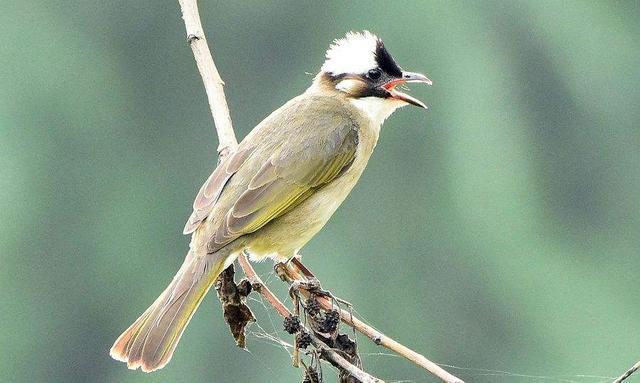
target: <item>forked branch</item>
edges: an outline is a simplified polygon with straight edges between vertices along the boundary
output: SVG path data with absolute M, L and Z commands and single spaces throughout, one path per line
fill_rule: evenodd
M 385 383 L 381 379 L 374 377 L 349 362 L 344 358 L 321 342 L 311 331 L 306 330 L 311 336 L 314 347 L 319 350 L 323 358 L 324 358 L 332 364 L 346 371 L 363 383 Z M 238 257 L 238 262 L 255 290 L 260 293 L 273 308 L 284 318 L 290 317 L 292 313 L 264 283 L 255 271 L 245 255 L 243 254 Z
M 418 353 L 405 346 L 372 327 L 366 324 L 357 318 L 350 312 L 344 309 L 338 308 L 340 312 L 341 320 L 345 323 L 372 340 L 377 345 L 382 346 L 392 351 L 425 369 L 445 382 L 450 383 L 464 383 L 462 380 L 451 374 L 435 363 Z M 289 263 L 281 264 L 284 274 L 290 284 L 296 281 L 309 281 L 310 279 L 317 279 L 313 273 L 297 259 L 299 258 L 293 258 Z M 316 297 L 316 299 L 324 309 L 330 309 L 335 308 L 332 300 L 327 297 Z M 301 289 L 301 293 L 308 298 L 312 292 Z
M 190 45 L 204 84 L 219 143 L 217 151 L 220 159 L 234 151 L 238 145 L 233 128 L 223 88 L 224 84 L 219 74 L 208 46 L 198 12 L 197 0 L 178 0 L 186 27 L 187 39 Z M 354 317 L 348 312 L 341 310 L 341 320 L 373 340 L 376 344 L 381 345 L 401 355 L 427 370 L 447 383 L 464 383 L 462 380 L 450 374 L 437 365 L 421 355 L 388 337 Z M 347 372 L 362 382 L 367 383 L 383 383 L 383 381 L 370 375 L 348 361 L 317 338 L 312 335 L 312 343 L 320 352 L 323 358 L 335 366 Z M 269 289 L 262 281 L 244 255 L 240 255 L 238 261 L 244 272 L 258 291 L 281 316 L 285 318 L 290 316 L 291 312 Z M 309 270 L 296 259 L 295 266 L 290 268 L 290 278 L 304 280 L 305 276 L 302 271 Z M 324 308 L 331 308 L 332 304 L 329 299 L 317 299 Z

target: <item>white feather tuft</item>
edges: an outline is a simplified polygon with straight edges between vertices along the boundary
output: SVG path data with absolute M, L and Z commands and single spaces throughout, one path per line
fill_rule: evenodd
M 344 38 L 336 39 L 330 46 L 326 53 L 326 60 L 321 69 L 323 72 L 330 73 L 334 75 L 351 73 L 358 74 L 366 73 L 369 70 L 377 67 L 375 56 L 376 48 L 379 38 L 367 30 L 362 32 L 348 32 Z

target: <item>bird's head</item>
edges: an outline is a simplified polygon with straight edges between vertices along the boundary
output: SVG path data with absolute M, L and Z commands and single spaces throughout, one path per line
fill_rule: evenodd
M 425 104 L 419 100 L 395 88 L 399 85 L 415 82 L 432 84 L 431 80 L 422 74 L 405 71 L 398 65 L 385 47 L 381 39 L 368 31 L 347 33 L 345 37 L 335 40 L 330 46 L 326 53 L 326 59 L 316 79 L 316 83 L 321 83 L 343 93 L 348 97 L 357 102 L 359 107 L 371 109 L 380 108 L 389 110 L 388 115 L 398 107 L 410 104 L 425 108 Z

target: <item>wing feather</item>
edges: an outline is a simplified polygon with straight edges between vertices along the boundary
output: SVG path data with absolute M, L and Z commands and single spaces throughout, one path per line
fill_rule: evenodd
M 356 155 L 358 140 L 355 118 L 335 99 L 330 97 L 303 95 L 292 100 L 268 117 L 245 138 L 235 153 L 227 157 L 215 170 L 199 191 L 193 206 L 194 210 L 184 229 L 185 235 L 200 229 L 209 252 L 217 251 L 237 238 L 255 231 L 294 208 L 321 187 L 331 182 L 350 166 Z M 304 120 L 304 126 L 300 125 L 299 115 L 316 115 L 322 118 Z
M 239 170 L 242 165 L 252 153 L 254 148 L 249 148 L 245 149 L 240 149 L 221 162 L 203 185 L 195 199 L 193 205 L 193 211 L 184 228 L 183 234 L 189 234 L 196 230 L 202 221 L 207 217 L 218 200 L 225 186 L 233 175 Z
M 355 157 L 357 145 L 357 132 L 351 128 L 336 145 L 324 147 L 327 151 L 311 156 L 307 154 L 289 154 L 287 159 L 271 157 L 260 169 L 247 185 L 247 189 L 240 195 L 227 213 L 226 218 L 218 228 L 209 245 L 208 251 L 214 252 L 240 236 L 256 231 L 268 223 L 296 206 L 310 195 L 317 189 L 330 182 L 349 166 Z

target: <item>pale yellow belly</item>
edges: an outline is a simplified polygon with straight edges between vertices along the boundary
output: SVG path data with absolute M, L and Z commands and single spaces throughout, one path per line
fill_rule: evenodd
M 228 258 L 227 263 L 233 262 L 238 254 L 245 250 L 254 258 L 261 259 L 269 257 L 277 259 L 286 259 L 293 256 L 316 234 L 321 230 L 354 187 L 364 170 L 378 139 L 380 124 L 375 124 L 362 115 L 358 125 L 358 144 L 356 153 L 353 163 L 343 174 L 323 187 L 316 190 L 313 194 L 286 213 L 263 226 L 253 233 L 243 235 L 220 250 L 220 255 Z M 209 230 L 197 230 L 192 238 L 191 249 L 197 251 L 208 248 L 208 243 L 213 233 Z M 214 223 L 207 227 L 219 227 Z M 360 113 L 354 110 L 354 116 Z
M 246 236 L 243 247 L 255 258 L 270 257 L 280 259 L 290 258 L 314 236 L 327 222 L 344 200 L 358 180 L 364 166 L 359 169 L 354 169 L 355 161 L 348 172 L 316 192 L 289 212 L 271 222 L 256 232 Z
M 244 247 L 254 258 L 270 257 L 280 259 L 290 258 L 316 234 L 320 231 L 348 195 L 359 179 L 368 161 L 377 140 L 377 135 L 373 137 L 360 137 L 358 152 L 354 161 L 347 171 L 338 178 L 320 189 L 289 212 L 271 222 L 254 233 L 245 236 Z

